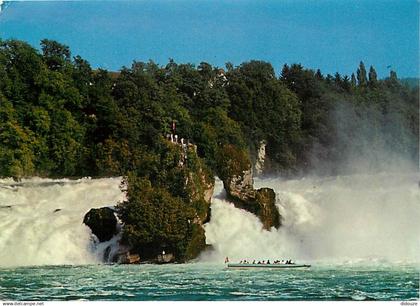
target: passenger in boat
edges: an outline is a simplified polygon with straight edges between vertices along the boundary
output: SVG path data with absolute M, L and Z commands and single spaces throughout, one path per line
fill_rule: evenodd
M 261 264 L 260 260 L 259 262 L 258 260 L 258 264 Z
M 242 264 L 242 260 L 238 263 L 241 264 Z
M 227 256 L 225 259 L 225 263 L 229 263 L 229 258 Z
M 254 259 L 252 263 L 253 264 L 255 264 L 256 263 Z
M 267 260 L 267 264 L 270 264 L 270 262 L 271 261 Z

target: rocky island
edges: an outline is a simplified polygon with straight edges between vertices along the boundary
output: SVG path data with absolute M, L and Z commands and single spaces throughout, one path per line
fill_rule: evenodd
M 110 259 L 108 250 L 105 254 L 105 260 L 121 263 L 160 263 L 183 262 L 196 258 L 206 247 L 205 232 L 202 225 L 210 220 L 211 199 L 214 188 L 214 179 L 202 160 L 197 155 L 197 149 L 195 145 L 165 141 L 166 146 L 160 157 L 161 162 L 169 166 L 169 172 L 163 180 L 162 185 L 154 187 L 148 179 L 131 176 L 127 177 L 127 200 L 116 207 L 115 211 L 108 207 L 92 209 L 85 215 L 84 222 L 100 242 L 108 241 L 119 235 L 117 243 L 118 249 Z M 221 166 L 224 185 L 229 197 L 237 207 L 254 213 L 261 219 L 264 229 L 280 226 L 280 217 L 275 205 L 275 195 L 273 189 L 265 188 L 257 190 L 253 189 L 251 165 L 249 158 L 245 152 L 230 146 L 223 148 Z M 162 189 L 163 182 L 173 182 L 177 181 L 177 189 L 172 189 L 174 193 Z M 117 228 L 117 216 L 123 221 L 121 231 Z M 236 168 L 241 164 L 245 169 Z

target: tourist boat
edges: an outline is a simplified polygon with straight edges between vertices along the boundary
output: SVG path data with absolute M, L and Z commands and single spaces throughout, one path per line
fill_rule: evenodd
M 233 269 L 289 269 L 306 268 L 310 268 L 311 266 L 312 265 L 302 264 L 294 264 L 296 263 L 288 264 L 281 263 L 273 264 L 261 264 L 241 263 L 228 263 L 226 268 Z

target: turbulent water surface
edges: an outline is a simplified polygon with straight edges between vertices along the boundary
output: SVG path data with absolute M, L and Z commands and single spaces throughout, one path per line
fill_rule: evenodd
M 76 300 L 80 299 L 93 300 L 406 300 L 419 298 L 419 275 L 416 267 L 379 265 L 375 267 L 354 266 L 318 266 L 306 271 L 252 271 L 226 270 L 223 265 L 195 263 L 191 264 L 158 266 L 148 265 L 113 266 L 109 265 L 27 267 L 0 269 L 0 300 Z

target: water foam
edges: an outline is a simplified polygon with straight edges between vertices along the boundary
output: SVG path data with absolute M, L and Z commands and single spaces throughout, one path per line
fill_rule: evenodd
M 119 188 L 121 178 L 93 179 L 67 180 L 57 180 L 33 178 L 16 183 L 11 180 L 0 180 L 0 266 L 48 265 L 67 264 L 80 264 L 95 263 L 100 261 L 95 251 L 90 229 L 82 223 L 84 215 L 90 208 L 114 205 L 125 197 Z
M 277 206 L 283 218 L 283 225 L 280 229 L 269 232 L 261 230 L 261 223 L 254 215 L 236 208 L 232 204 L 225 200 L 220 181 L 218 190 L 212 205 L 212 219 L 206 226 L 207 243 L 214 245 L 214 252 L 204 254 L 203 260 L 222 260 L 226 255 L 235 260 L 249 258 L 265 259 L 280 258 L 294 258 L 300 260 L 353 263 L 402 262 L 419 262 L 420 246 L 420 202 L 419 173 L 384 173 L 380 174 L 358 175 L 319 178 L 306 178 L 298 180 L 283 180 L 278 178 L 259 180 L 255 182 L 258 187 L 266 186 L 275 189 L 277 198 Z
M 221 261 L 227 255 L 233 260 L 252 258 L 263 260 L 278 258 L 351 264 L 393 262 L 419 262 L 420 246 L 420 202 L 419 173 L 399 174 L 358 175 L 322 178 L 306 178 L 298 180 L 284 180 L 279 178 L 256 180 L 256 187 L 268 186 L 276 191 L 278 209 L 283 217 L 283 225 L 279 230 L 262 231 L 262 224 L 255 215 L 236 208 L 225 197 L 222 184 L 218 179 L 213 199 L 211 221 L 205 225 L 207 242 L 213 245 L 214 251 L 204 253 L 200 260 Z M 11 180 L 0 180 L 0 266 L 75 264 L 101 263 L 106 248 L 115 244 L 118 237 L 106 243 L 94 244 L 90 230 L 82 222 L 84 214 L 91 208 L 114 205 L 125 197 L 119 188 L 121 178 L 66 180 L 53 180 L 32 178 L 16 184 Z

